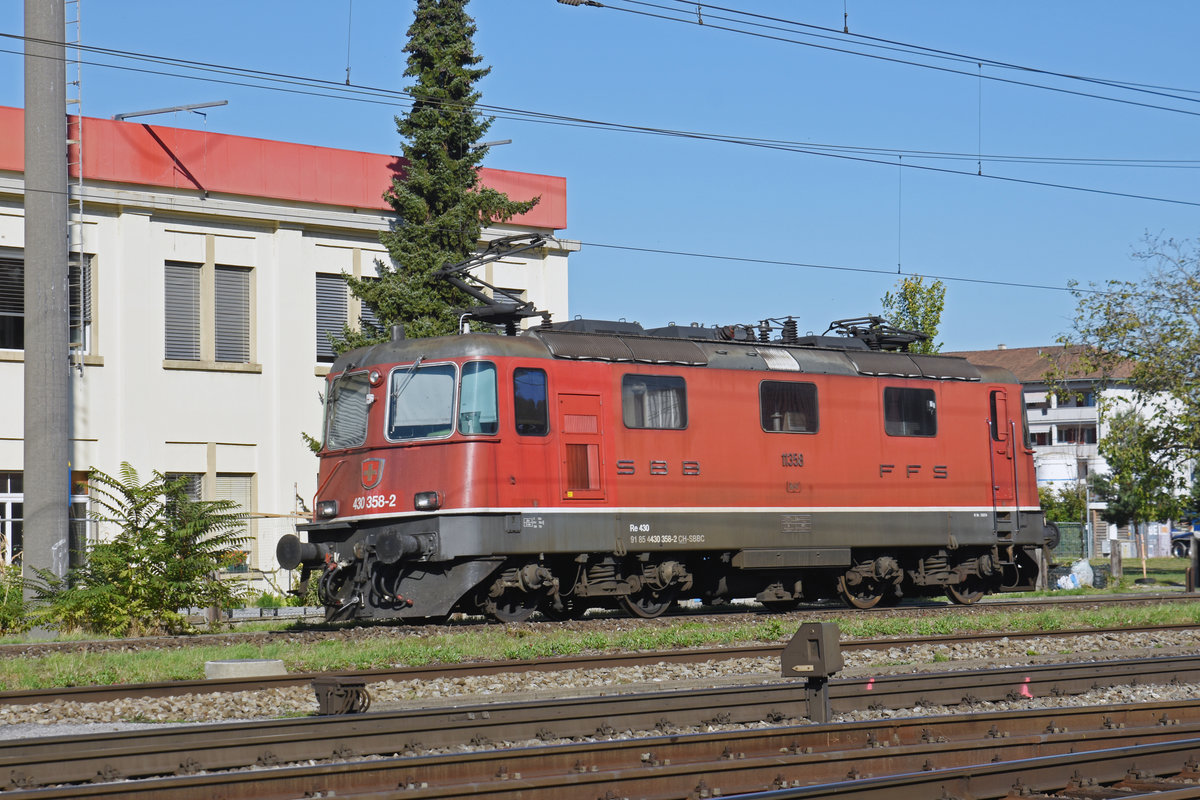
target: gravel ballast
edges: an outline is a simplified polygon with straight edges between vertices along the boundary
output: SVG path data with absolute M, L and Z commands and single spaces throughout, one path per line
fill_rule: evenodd
M 377 682 L 369 685 L 373 710 L 410 707 L 569 696 L 628 693 L 659 689 L 686 689 L 780 680 L 779 658 L 717 660 L 692 664 L 661 663 L 638 666 Z M 101 732 L 153 725 L 250 720 L 314 714 L 317 709 L 314 692 L 306 686 L 256 691 L 125 699 L 92 703 L 61 701 L 0 707 L 0 739 L 23 738 L 36 735 L 70 735 L 87 731 Z M 839 677 L 860 677 L 887 674 L 1158 656 L 1200 654 L 1200 644 L 1194 631 L 1163 631 L 1091 635 L 945 644 L 905 644 L 890 648 L 844 652 L 845 666 Z M 1200 697 L 1200 688 L 1194 685 L 1148 686 L 1107 688 L 1076 697 L 1036 698 L 1016 703 L 985 703 L 971 710 L 1135 702 L 1153 702 Z M 944 708 L 923 708 L 918 711 L 868 711 L 834 716 L 844 721 L 950 712 Z

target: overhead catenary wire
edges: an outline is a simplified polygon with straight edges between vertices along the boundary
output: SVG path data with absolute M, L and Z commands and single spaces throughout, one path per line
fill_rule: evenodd
M 326 88 L 333 91 L 333 95 L 317 95 L 336 98 L 351 95 L 388 101 L 397 99 L 412 100 L 414 95 L 407 91 L 349 83 L 341 83 L 313 77 L 228 65 L 91 45 L 80 45 L 80 49 L 94 54 L 229 75 L 278 82 L 286 84 Z M 201 80 L 205 78 L 184 74 L 141 69 L 97 61 L 87 61 L 89 65 L 165 76 Z M 478 103 L 476 107 L 487 113 L 505 111 L 516 114 L 540 115 L 544 113 Z M 278 87 L 238 82 L 227 82 L 233 85 L 269 90 L 284 91 Z M 0 37 L 24 42 L 28 38 L 21 35 L 0 32 Z M 0 48 L 0 52 L 23 56 L 24 52 Z M 980 79 L 979 72 L 963 72 L 962 74 Z M 980 63 L 1004 64 L 983 59 Z M 1160 110 L 1178 110 L 1162 106 Z M 1190 114 L 1200 115 L 1200 111 L 1186 112 Z M 426 102 L 437 102 L 425 97 Z M 983 75 L 982 79 L 992 79 Z M 213 79 L 218 83 L 225 82 Z M 295 92 L 305 94 L 310 92 Z
M 175 72 L 166 72 L 97 61 L 84 62 L 93 66 L 266 90 L 403 107 L 413 99 L 412 92 L 355 84 L 344 84 L 319 78 L 94 46 L 81 46 L 84 50 L 98 54 L 244 78 L 282 83 L 284 87 L 218 79 Z M 481 103 L 472 107 L 479 116 L 493 115 L 507 120 L 571 123 L 697 138 L 709 138 L 750 143 L 777 144 L 915 156 L 934 158 L 975 159 L 979 155 L 916 150 L 810 143 L 726 134 L 711 134 L 608 122 L 580 117 Z M 1002 155 L 984 155 L 985 159 L 1027 163 L 1137 166 L 1150 165 L 1200 165 L 1200 160 L 1075 158 Z M 27 37 L 0 32 L 0 37 L 23 41 Z M 454 105 L 423 97 L 424 102 L 443 105 Z M 0 52 L 23 55 L 21 51 L 0 48 Z M 310 89 L 288 89 L 287 86 L 302 86 Z M 316 93 L 312 88 L 326 89 Z
M 870 163 L 889 164 L 889 160 L 864 158 L 866 154 L 895 157 L 901 162 L 904 155 L 931 160 L 974 160 L 1066 166 L 1193 169 L 1200 166 L 1200 161 L 1163 159 L 1086 159 L 970 154 L 935 151 L 901 150 L 799 142 L 655 128 L 480 104 L 472 109 L 476 113 L 517 121 L 594 128 L 634 133 L 678 137 L 797 152 L 802 154 L 838 157 Z M 353 100 L 401 107 L 413 96 L 406 92 L 349 84 L 344 85 L 319 79 L 125 51 L 84 46 L 85 50 L 124 59 L 128 58 L 258 80 L 285 83 L 277 86 L 168 72 L 93 61 L 87 63 L 103 67 L 236 85 L 261 90 L 284 91 L 342 100 Z M 1028 184 L 1193 206 L 1200 205 L 1194 202 L 999 176 L 985 176 Z M 948 277 L 944 279 L 1066 291 L 1070 288 Z M 952 174 L 973 175 L 969 172 L 903 163 L 903 168 L 919 168 Z M 795 263 L 799 267 L 843 269 L 847 271 L 873 271 L 869 269 Z M 0 33 L 4 37 L 22 40 L 26 37 Z M 320 219 L 314 216 L 295 215 L 310 220 Z M 591 243 L 597 246 L 620 246 Z M 888 270 L 882 274 L 895 274 Z
M 899 48 L 906 52 L 920 52 L 930 55 L 970 63 L 984 63 L 992 66 L 1028 72 L 1066 79 L 1088 82 L 1152 94 L 1171 93 L 1200 95 L 1200 89 L 1189 89 L 1137 82 L 1100 78 L 1056 71 L 992 59 L 982 58 L 978 56 L 861 34 L 852 34 L 846 25 L 842 33 L 865 43 L 882 43 L 888 49 Z M 751 18 L 763 19 L 798 27 L 837 34 L 837 29 L 714 5 L 710 3 L 701 3 L 706 7 Z M 694 4 L 695 0 L 671 0 L 676 3 Z M 651 5 L 641 0 L 621 0 L 625 2 Z M 824 38 L 841 39 L 837 36 Z
M 826 145 L 808 145 L 804 143 L 659 128 L 598 120 L 477 103 L 472 113 L 509 120 L 682 138 L 742 145 L 875 164 L 892 164 L 890 158 L 871 158 L 854 152 L 898 153 L 874 147 L 859 152 L 848 146 Z M 210 77 L 166 72 L 103 62 L 84 62 L 95 66 L 296 94 L 404 107 L 405 103 L 396 101 L 412 96 L 406 92 L 351 85 L 351 96 L 346 96 L 340 91 L 348 88 L 334 82 L 247 69 L 244 76 L 264 80 L 279 81 L 293 86 L 274 86 Z M 1186 206 L 1200 206 L 1200 202 L 1142 194 L 991 174 L 980 176 L 975 172 L 908 163 L 903 168 L 982 178 L 995 181 Z M 1125 159 L 1116 161 L 1125 166 L 1184 164 L 1188 168 L 1195 168 L 1196 162 L 1181 162 Z M 235 67 L 195 66 L 200 70 L 239 74 Z M 1089 166 L 1105 164 L 1101 161 L 1083 159 L 1072 163 Z M 970 155 L 941 154 L 942 158 L 970 159 Z M 1058 163 L 1055 159 L 1043 158 L 1029 163 Z M 295 84 L 307 84 L 324 90 L 296 88 Z M 0 37 L 20 39 L 25 37 L 0 33 Z M 1020 157 L 997 157 L 1010 162 L 1018 161 Z M 134 57 L 156 59 L 161 57 L 140 54 Z M 18 52 L 0 48 L 0 52 Z
M 677 249 L 660 248 L 583 239 L 571 239 L 582 246 L 641 253 L 729 262 L 887 276 L 891 277 L 897 275 L 928 278 L 949 282 L 1104 296 L 1116 293 L 1107 289 L 1086 287 L 1074 279 L 1069 279 L 1065 285 L 1057 285 L 933 274 L 922 271 L 897 271 L 891 268 L 826 264 L 780 259 L 773 259 Z M 317 212 L 308 213 L 293 209 L 272 208 L 268 216 L 298 223 L 308 223 L 328 228 L 331 224 L 328 215 Z M 212 203 L 201 199 L 171 196 L 171 209 L 178 212 L 213 213 Z M 424 228 L 461 232 L 465 229 L 416 223 L 410 223 Z M 380 209 L 380 216 L 390 213 Z M 57 190 L 45 190 L 52 193 Z
M 969 64 L 978 63 L 1073 81 L 1077 81 L 1190 103 L 1200 102 L 1200 90 L 1159 87 L 1144 84 L 1095 78 L 1018 65 L 1000 61 L 855 34 L 846 34 L 852 38 L 864 40 L 863 44 L 881 49 Z M 975 73 L 966 69 L 957 69 L 828 45 L 824 45 L 709 23 L 702 27 L 760 38 L 937 71 L 973 77 Z M 987 80 L 1106 101 L 1195 116 L 1200 112 L 1143 102 L 997 76 L 986 76 Z M 846 43 L 845 39 L 834 29 L 727 9 L 721 9 L 746 16 L 777 20 L 799 27 L 830 31 L 835 36 L 806 33 L 761 23 L 742 23 L 766 29 Z M 621 7 L 610 2 L 599 6 L 611 10 L 678 23 L 697 24 L 687 16 L 670 16 Z M 643 0 L 617 0 L 625 3 L 677 13 L 672 8 Z M 740 22 L 735 19 L 710 14 L 710 19 L 719 19 L 729 22 Z

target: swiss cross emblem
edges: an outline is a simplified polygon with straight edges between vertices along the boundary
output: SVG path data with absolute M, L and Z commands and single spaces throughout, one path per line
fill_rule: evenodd
M 373 489 L 381 482 L 384 464 L 383 460 L 379 459 L 364 459 L 362 463 L 361 474 L 361 483 L 364 489 Z

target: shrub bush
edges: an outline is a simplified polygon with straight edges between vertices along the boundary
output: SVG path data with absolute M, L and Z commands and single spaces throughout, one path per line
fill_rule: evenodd
M 131 464 L 123 463 L 119 478 L 94 469 L 89 477 L 89 492 L 98 509 L 91 516 L 118 529 L 111 539 L 89 546 L 85 563 L 62 578 L 40 570 L 33 581 L 39 606 L 35 613 L 41 625 L 58 630 L 79 630 L 117 636 L 183 632 L 193 630 L 181 610 L 194 606 L 227 608 L 240 604 L 246 587 L 240 581 L 220 581 L 219 571 L 231 552 L 241 550 L 246 541 L 243 531 L 245 518 L 232 501 L 191 500 L 186 493 L 187 478 L 171 479 L 156 471 L 144 484 Z

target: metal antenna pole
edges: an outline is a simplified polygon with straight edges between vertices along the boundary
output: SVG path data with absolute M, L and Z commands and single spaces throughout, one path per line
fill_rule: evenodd
M 26 576 L 34 566 L 63 576 L 68 568 L 69 445 L 69 380 L 67 201 L 68 184 L 65 90 L 65 12 L 62 0 L 25 0 L 25 131 L 24 372 L 24 564 Z

